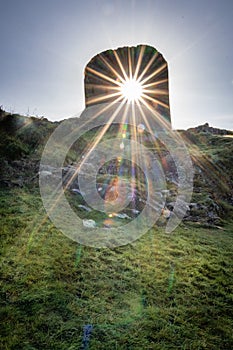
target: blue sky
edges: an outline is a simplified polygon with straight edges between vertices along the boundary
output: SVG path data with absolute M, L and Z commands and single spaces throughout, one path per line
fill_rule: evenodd
M 170 82 L 170 103 L 173 128 L 187 128 L 208 122 L 212 126 L 233 129 L 233 0 L 200 0 L 193 1 L 173 0 L 147 0 L 143 1 L 133 0 L 102 1 L 56 0 L 0 0 L 0 11 L 1 15 L 0 28 L 1 55 L 0 62 L 0 103 L 5 109 L 25 114 L 44 116 L 51 120 L 59 120 L 79 114 L 84 109 L 84 95 L 83 76 L 85 65 L 96 54 L 107 49 L 129 45 L 150 44 L 160 51 L 168 62 Z

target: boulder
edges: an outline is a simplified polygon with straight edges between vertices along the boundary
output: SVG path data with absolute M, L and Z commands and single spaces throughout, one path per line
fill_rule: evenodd
M 96 222 L 94 220 L 90 219 L 83 219 L 82 222 L 83 222 L 83 226 L 87 228 L 96 228 Z

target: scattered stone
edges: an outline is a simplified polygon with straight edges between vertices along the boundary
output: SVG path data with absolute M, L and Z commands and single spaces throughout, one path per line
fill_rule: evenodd
M 118 214 L 113 215 L 121 219 L 131 219 L 127 214 L 123 213 L 116 213 Z
M 87 228 L 96 228 L 96 222 L 94 220 L 90 219 L 83 219 L 83 226 Z
M 161 199 L 163 196 L 162 192 L 156 191 L 155 194 L 155 196 L 159 196 Z
M 21 178 L 17 179 L 15 179 L 11 180 L 11 184 L 14 186 L 21 187 L 23 187 L 23 179 Z
M 170 192 L 170 190 L 163 190 L 161 191 L 164 196 L 168 195 Z
M 133 214 L 139 214 L 141 212 L 139 210 L 133 209 L 131 210 Z
M 70 192 L 74 192 L 73 193 L 82 195 L 80 190 L 75 188 L 70 190 L 72 191 Z
M 189 202 L 189 207 L 190 209 L 195 208 L 199 207 L 198 206 L 198 203 L 192 203 L 194 202 L 190 203 Z
M 52 176 L 53 175 L 51 171 L 45 170 L 43 170 L 39 172 L 39 175 L 42 177 Z
M 58 169 L 49 165 L 41 165 L 40 168 L 41 168 L 41 172 L 44 171 L 53 173 L 53 172 L 57 170 Z
M 84 205 L 80 205 L 82 204 L 78 205 L 79 208 L 83 209 L 88 212 L 92 211 L 92 209 Z

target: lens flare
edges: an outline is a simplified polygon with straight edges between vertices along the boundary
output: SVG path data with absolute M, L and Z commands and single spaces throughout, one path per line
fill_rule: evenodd
M 138 133 L 143 133 L 145 129 L 145 125 L 143 124 L 139 124 L 138 123 L 137 128 Z
M 166 232 L 170 233 L 176 228 L 185 215 L 187 206 L 191 199 L 193 174 L 191 160 L 182 139 L 171 128 L 168 89 L 168 78 L 167 65 L 160 53 L 149 50 L 145 45 L 139 48 L 118 51 L 114 50 L 98 56 L 98 61 L 90 61 L 85 71 L 85 78 L 86 108 L 79 118 L 72 120 L 72 126 L 66 121 L 59 125 L 50 137 L 42 154 L 40 169 L 49 164 L 53 168 L 62 169 L 68 153 L 72 146 L 81 137 L 85 140 L 83 149 L 75 164 L 69 177 L 62 177 L 62 171 L 58 170 L 61 176 L 51 177 L 49 184 L 46 178 L 39 176 L 41 197 L 47 214 L 59 229 L 67 236 L 83 245 L 95 247 L 112 247 L 124 245 L 134 241 L 150 229 L 161 215 L 161 210 L 166 206 L 165 198 L 162 194 L 166 187 L 166 181 L 163 149 L 170 153 L 176 167 L 176 173 L 179 181 L 175 206 L 166 226 Z M 70 189 L 78 191 L 89 208 L 106 214 L 89 230 L 83 223 L 82 218 L 78 216 L 68 202 L 64 191 Z M 123 210 L 134 213 L 131 221 L 119 226 L 118 218 L 131 218 Z M 58 143 L 60 148 L 58 158 L 53 156 L 57 154 Z M 85 138 L 85 134 L 91 131 L 91 133 Z M 74 182 L 78 189 L 73 189 Z

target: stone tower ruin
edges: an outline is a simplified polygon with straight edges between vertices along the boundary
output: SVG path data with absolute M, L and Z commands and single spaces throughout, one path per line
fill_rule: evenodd
M 85 78 L 84 82 L 85 92 L 85 101 L 86 107 L 101 103 L 109 103 L 114 102 L 118 96 L 116 90 L 116 84 L 120 81 L 119 76 L 124 79 L 128 77 L 136 77 L 142 81 L 145 87 L 145 101 L 148 105 L 159 113 L 167 122 L 171 123 L 169 99 L 168 67 L 165 58 L 155 48 L 147 45 L 139 45 L 134 47 L 124 47 L 113 50 L 109 50 L 99 53 L 90 60 L 85 69 Z

